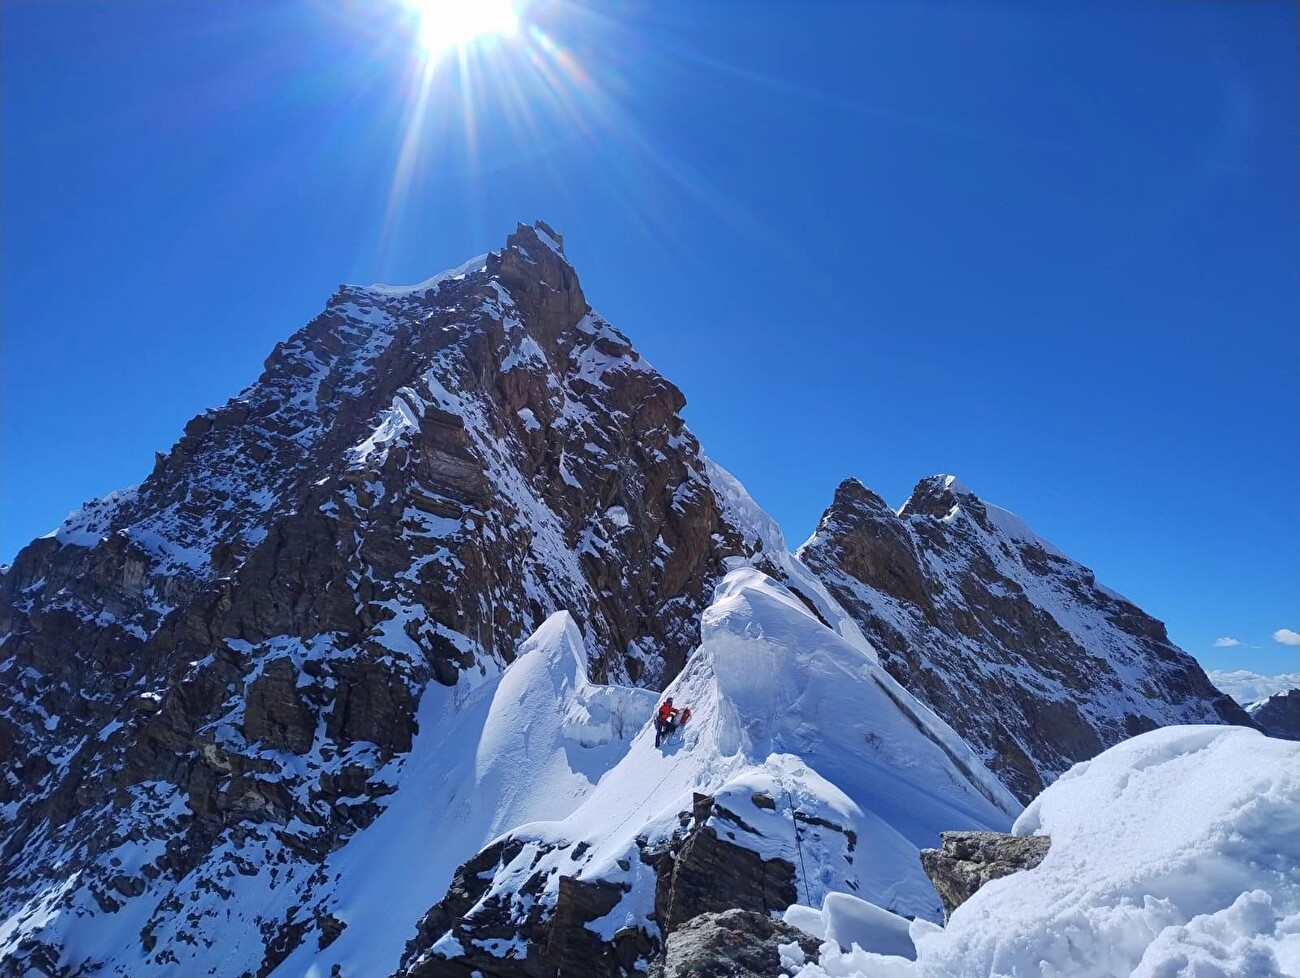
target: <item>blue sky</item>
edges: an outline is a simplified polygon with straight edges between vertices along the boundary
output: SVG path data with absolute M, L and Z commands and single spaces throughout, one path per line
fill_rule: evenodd
M 1300 629 L 1300 469 L 1296 6 L 1288 2 L 736 3 L 538 1 L 523 9 L 524 31 L 471 48 L 464 77 L 453 58 L 425 67 L 408 13 L 397 0 L 121 0 L 111 3 L 5 0 L 3 31 L 3 346 L 0 350 L 0 560 L 87 499 L 140 480 L 190 417 L 253 381 L 272 346 L 314 316 L 338 282 L 412 282 L 501 244 L 517 220 L 545 219 L 563 233 L 590 300 L 688 395 L 687 419 L 713 457 L 736 473 L 796 543 L 810 532 L 840 479 L 854 474 L 897 505 L 922 475 L 954 471 L 1169 624 L 1172 638 L 1212 668 L 1300 670 L 1300 648 L 1272 640 L 1276 629 Z

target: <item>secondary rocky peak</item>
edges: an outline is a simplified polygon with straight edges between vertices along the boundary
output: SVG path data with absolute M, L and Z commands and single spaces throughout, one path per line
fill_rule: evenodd
M 882 498 L 856 479 L 850 478 L 838 485 L 832 503 L 823 516 L 812 538 L 805 544 L 800 553 L 814 572 L 825 577 L 831 570 L 825 559 L 829 553 L 837 554 L 840 563 L 855 567 L 862 576 L 898 600 L 932 611 L 932 604 L 920 554 L 908 533 L 905 523 Z
M 839 484 L 836 488 L 831 506 L 827 511 L 827 515 L 849 514 L 860 510 L 873 511 L 883 510 L 892 512 L 887 503 L 878 495 L 863 484 L 860 480 L 850 477 Z
M 1275 694 L 1260 702 L 1251 705 L 1249 709 L 1250 715 L 1268 736 L 1290 740 L 1300 740 L 1300 689 L 1292 689 Z
M 861 627 L 890 672 L 980 750 L 983 759 L 1021 799 L 1028 799 L 1068 767 L 1129 736 L 1158 725 L 1197 722 L 1251 723 L 1242 710 L 1212 687 L 1196 662 L 1169 642 L 1163 625 L 1097 582 L 1092 571 L 1065 556 L 1013 514 L 978 497 L 951 475 L 922 478 L 897 515 L 866 490 L 844 482 L 816 532 L 798 553 Z

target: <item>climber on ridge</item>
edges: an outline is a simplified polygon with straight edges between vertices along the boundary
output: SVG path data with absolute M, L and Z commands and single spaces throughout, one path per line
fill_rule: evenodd
M 674 707 L 672 698 L 668 696 L 658 709 L 654 722 L 656 731 L 655 744 L 656 748 L 680 726 L 690 718 L 690 709 L 679 710 Z

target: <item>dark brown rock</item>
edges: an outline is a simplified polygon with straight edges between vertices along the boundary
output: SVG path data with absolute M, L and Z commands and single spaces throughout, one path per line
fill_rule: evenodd
M 585 926 L 608 914 L 626 894 L 626 887 L 602 881 L 585 882 L 572 877 L 561 877 L 556 905 L 549 922 L 544 957 L 547 963 L 555 967 L 555 975 L 576 978 L 602 978 L 609 975 L 618 975 L 623 969 L 624 962 L 617 952 L 617 948 Z
M 297 689 L 298 671 L 290 660 L 284 658 L 271 661 L 265 666 L 260 676 L 248 685 L 245 703 L 244 737 L 250 742 L 259 742 L 267 748 L 302 754 L 311 748 L 315 732 L 315 715 Z
M 660 874 L 656 897 L 656 911 L 662 932 L 669 934 L 684 923 L 701 914 L 736 909 L 765 913 L 785 909 L 797 901 L 794 865 L 782 859 L 764 860 L 758 853 L 721 839 L 713 825 L 704 825 L 689 833 L 667 872 Z

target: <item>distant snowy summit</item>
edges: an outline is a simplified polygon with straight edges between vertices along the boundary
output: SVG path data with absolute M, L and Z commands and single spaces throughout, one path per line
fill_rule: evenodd
M 639 974 L 687 918 L 740 900 L 764 912 L 849 889 L 889 912 L 937 918 L 939 904 L 916 859 L 942 828 L 1007 828 L 1022 802 L 1080 761 L 1137 732 L 1176 722 L 1251 722 L 1148 617 L 1003 511 L 946 477 L 926 478 L 897 513 L 858 482 L 843 483 L 812 540 L 791 554 L 777 526 L 731 475 L 708 459 L 680 415 L 686 399 L 589 305 L 558 234 L 543 224 L 520 225 L 501 248 L 412 286 L 342 286 L 314 319 L 271 352 L 260 378 L 225 404 L 195 417 L 140 484 L 89 503 L 0 572 L 0 753 L 12 761 L 0 781 L 1 973 L 139 976 L 464 974 L 469 965 L 500 975 Z M 657 754 L 646 723 L 664 689 L 698 706 L 690 725 Z
M 1277 693 L 1251 706 L 1248 711 L 1257 725 L 1271 737 L 1300 741 L 1300 689 L 1294 688 L 1281 693 Z

